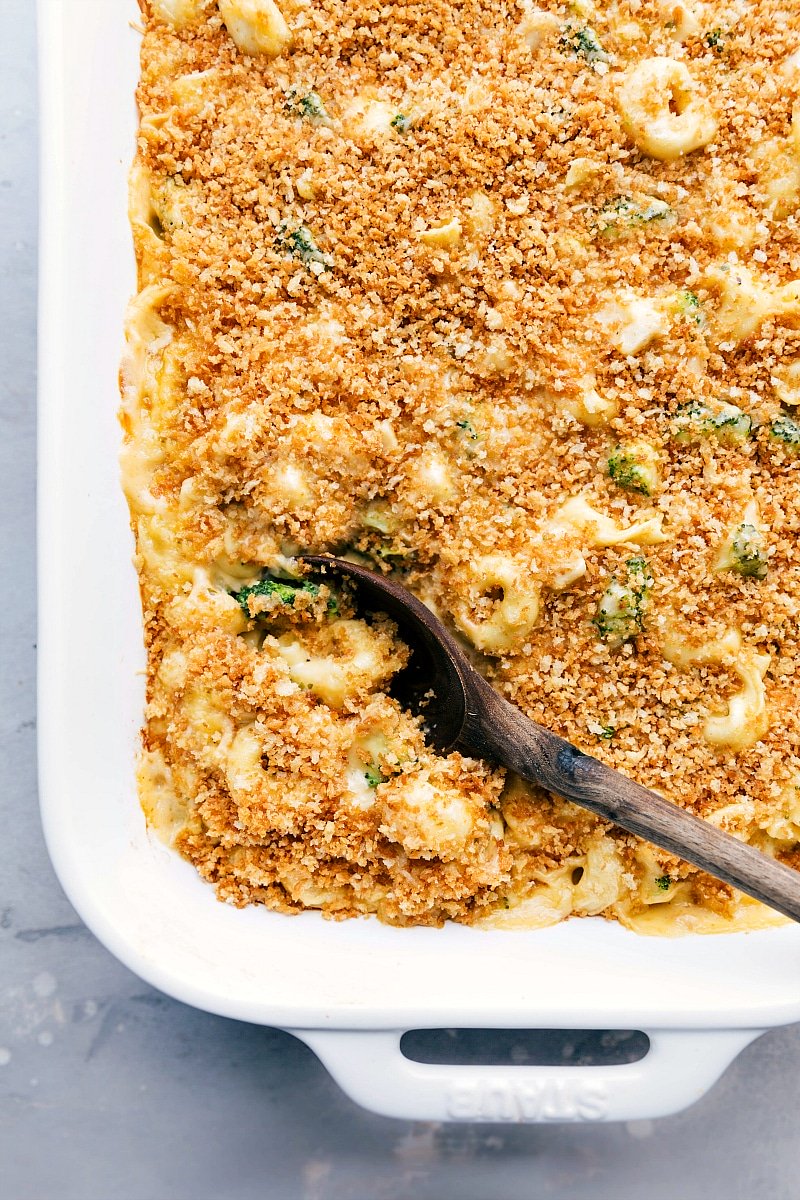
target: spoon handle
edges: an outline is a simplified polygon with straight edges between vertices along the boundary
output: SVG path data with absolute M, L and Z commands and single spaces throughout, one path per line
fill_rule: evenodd
M 464 748 L 499 761 L 522 777 L 580 805 L 685 860 L 796 921 L 800 921 L 800 874 L 662 797 L 572 746 L 569 742 L 533 722 L 495 692 L 479 675 L 470 688 L 473 699 L 460 743 Z

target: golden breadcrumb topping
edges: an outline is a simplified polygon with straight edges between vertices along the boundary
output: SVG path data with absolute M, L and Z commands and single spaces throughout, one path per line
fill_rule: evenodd
M 123 382 L 124 472 L 136 540 L 150 669 L 140 786 L 146 815 L 228 902 L 343 916 L 370 912 L 397 924 L 486 921 L 529 925 L 600 912 L 643 930 L 715 929 L 762 919 L 757 907 L 682 862 L 485 763 L 429 749 L 419 722 L 391 699 L 391 681 L 408 657 L 389 619 L 360 616 L 348 595 L 302 577 L 293 559 L 301 552 L 347 554 L 398 577 L 450 624 L 494 686 L 531 717 L 644 784 L 787 862 L 800 866 L 800 513 L 800 9 L 790 0 L 391 2 L 372 0 L 144 0 L 139 142 L 130 189 L 140 291 L 131 308 Z

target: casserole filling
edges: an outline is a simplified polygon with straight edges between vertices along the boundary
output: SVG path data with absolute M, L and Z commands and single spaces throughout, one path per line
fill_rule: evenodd
M 148 655 L 148 700 L 138 783 L 147 820 L 230 902 L 345 916 L 371 912 L 392 923 L 549 924 L 570 915 L 605 914 L 646 933 L 739 928 L 778 918 L 679 860 L 483 762 L 429 749 L 418 722 L 388 694 L 408 655 L 388 618 L 360 618 L 346 593 L 301 578 L 293 558 L 302 552 L 348 554 L 400 579 L 450 624 L 494 686 L 536 720 L 622 771 L 789 864 L 800 866 L 800 623 L 800 239 L 800 13 L 790 0 L 516 4 L 508 0 L 343 3 L 339 0 L 144 0 L 139 136 L 129 204 L 139 274 L 122 372 L 123 474 L 135 534 Z

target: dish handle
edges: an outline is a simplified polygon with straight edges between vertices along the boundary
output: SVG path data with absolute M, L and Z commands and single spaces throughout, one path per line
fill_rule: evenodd
M 700 1099 L 744 1047 L 765 1031 L 760 1029 L 706 1030 L 663 1029 L 649 1032 L 650 1048 L 640 1061 L 622 1065 L 537 1066 L 533 1065 L 474 1066 L 420 1063 L 406 1058 L 399 1047 L 404 1030 L 287 1030 L 310 1047 L 348 1096 L 366 1109 L 395 1118 L 417 1120 L 524 1123 L 590 1122 L 652 1118 L 680 1111 Z

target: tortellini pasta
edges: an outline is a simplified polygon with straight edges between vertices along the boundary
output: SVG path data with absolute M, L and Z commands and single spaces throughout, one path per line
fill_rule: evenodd
M 742 647 L 742 636 L 737 629 L 728 629 L 722 635 L 715 637 L 705 637 L 687 630 L 675 618 L 661 621 L 661 651 L 665 659 L 682 670 L 694 666 L 704 666 L 724 664 L 736 658 Z
M 618 403 L 613 397 L 600 395 L 596 386 L 596 380 L 589 374 L 579 380 L 575 391 L 571 394 L 559 394 L 556 403 L 579 423 L 591 428 L 603 427 L 618 413 Z
M 561 528 L 572 529 L 584 534 L 589 544 L 604 548 L 622 544 L 655 545 L 668 540 L 662 528 L 663 513 L 642 514 L 632 525 L 622 525 L 607 515 L 593 508 L 583 496 L 574 496 L 558 508 L 549 527 L 554 530 Z
M 442 504 L 452 500 L 456 494 L 456 489 L 452 471 L 443 455 L 435 451 L 422 454 L 413 466 L 410 475 L 410 493 L 420 503 Z
M 457 857 L 472 833 L 476 817 L 475 809 L 461 791 L 453 787 L 448 788 L 443 779 L 432 779 L 425 773 L 414 773 L 401 779 L 398 788 L 387 788 L 380 802 L 383 808 L 383 828 L 410 853 L 422 853 L 428 856 Z
M 397 106 L 381 99 L 365 96 L 358 97 L 348 104 L 342 116 L 342 124 L 347 133 L 358 142 L 368 143 L 373 140 L 399 133 L 410 119 L 398 111 Z
M 783 789 L 780 799 L 773 812 L 759 820 L 760 826 L 773 841 L 787 847 L 792 847 L 800 843 L 800 778 L 791 781 Z
M 245 829 L 252 823 L 256 824 L 268 813 L 271 824 L 280 832 L 288 834 L 295 828 L 296 815 L 308 806 L 313 800 L 315 784 L 313 778 L 294 775 L 277 774 L 267 769 L 268 754 L 265 737 L 256 724 L 250 724 L 238 730 L 228 744 L 225 756 L 225 775 L 232 799 L 236 806 L 238 823 Z
M 462 233 L 462 226 L 459 218 L 455 216 L 422 230 L 419 235 L 421 241 L 427 245 L 434 247 L 448 248 L 456 246 L 461 241 Z
M 664 161 L 670 161 L 703 147 L 713 140 L 717 130 L 717 121 L 706 99 L 700 94 L 688 69 L 683 62 L 667 57 L 654 57 L 642 61 L 629 71 L 619 89 L 618 103 L 624 126 L 639 150 L 650 157 Z
M 160 310 L 170 295 L 169 287 L 152 284 L 143 289 L 129 306 L 126 324 L 126 352 L 121 371 L 121 379 L 123 403 L 121 416 L 128 435 L 121 455 L 124 487 L 133 513 L 163 512 L 165 505 L 163 499 L 155 495 L 152 487 L 154 470 L 164 461 L 165 450 L 162 437 L 151 418 L 158 414 L 161 385 L 160 374 L 165 362 L 164 353 L 174 338 L 174 329 L 162 319 Z
M 599 323 L 609 334 L 613 342 L 624 356 L 635 355 L 645 349 L 656 339 L 664 335 L 669 330 L 669 318 L 663 303 L 656 299 L 626 293 L 612 300 L 599 310 L 597 317 Z
M 362 620 L 340 619 L 331 621 L 314 633 L 306 633 L 301 637 L 293 632 L 288 632 L 266 639 L 269 649 L 274 650 L 285 665 L 292 682 L 312 692 L 332 708 L 339 709 L 385 684 L 403 666 L 407 656 L 403 648 L 393 646 L 389 632 L 381 627 L 372 627 Z
M 621 857 L 610 840 L 602 835 L 596 835 L 588 845 L 581 872 L 573 871 L 573 878 L 579 876 L 573 886 L 572 902 L 576 912 L 592 915 L 613 907 L 619 901 L 625 890 L 623 879 L 624 865 Z
M 750 269 L 739 263 L 710 268 L 703 277 L 704 286 L 719 298 L 713 324 L 718 340 L 738 343 L 753 335 L 769 317 L 783 323 L 794 325 L 800 323 L 800 280 L 793 280 L 783 284 L 772 285 L 757 278 Z
M 660 14 L 665 25 L 679 41 L 684 41 L 697 35 L 701 30 L 701 23 L 699 6 L 684 0 L 661 0 L 660 7 Z
M 793 108 L 789 138 L 769 141 L 756 149 L 756 157 L 759 164 L 763 193 L 763 202 L 769 213 L 775 220 L 784 220 L 795 210 L 800 202 L 800 103 Z
M 776 395 L 783 404 L 794 407 L 800 405 L 800 360 L 798 360 L 777 368 L 771 376 L 771 382 Z
M 218 0 L 220 13 L 231 37 L 240 51 L 250 56 L 263 55 L 275 58 L 290 46 L 292 39 L 291 31 L 278 5 L 272 0 Z
M 696 631 L 687 630 L 675 619 L 662 619 L 660 623 L 661 651 L 665 659 L 682 670 L 715 666 L 729 667 L 740 680 L 741 689 L 729 699 L 727 712 L 707 717 L 701 730 L 708 743 L 717 748 L 737 752 L 747 749 L 765 736 L 769 723 L 764 678 L 770 664 L 770 658 L 745 646 L 739 631 L 731 628 L 716 636 L 704 636 Z
M 764 678 L 770 662 L 769 656 L 748 651 L 741 654 L 734 664 L 734 670 L 741 682 L 741 690 L 730 697 L 727 713 L 709 717 L 704 724 L 703 733 L 708 742 L 719 749 L 736 752 L 748 749 L 764 736 L 769 725 Z
M 454 608 L 454 617 L 457 624 L 480 651 L 500 654 L 518 645 L 535 625 L 540 611 L 541 586 L 532 578 L 531 571 L 523 563 L 502 555 L 485 555 L 462 568 L 466 590 L 464 599 L 460 599 Z
M 200 18 L 208 0 L 152 0 L 153 10 L 156 16 L 161 20 L 178 28 L 183 27 Z

